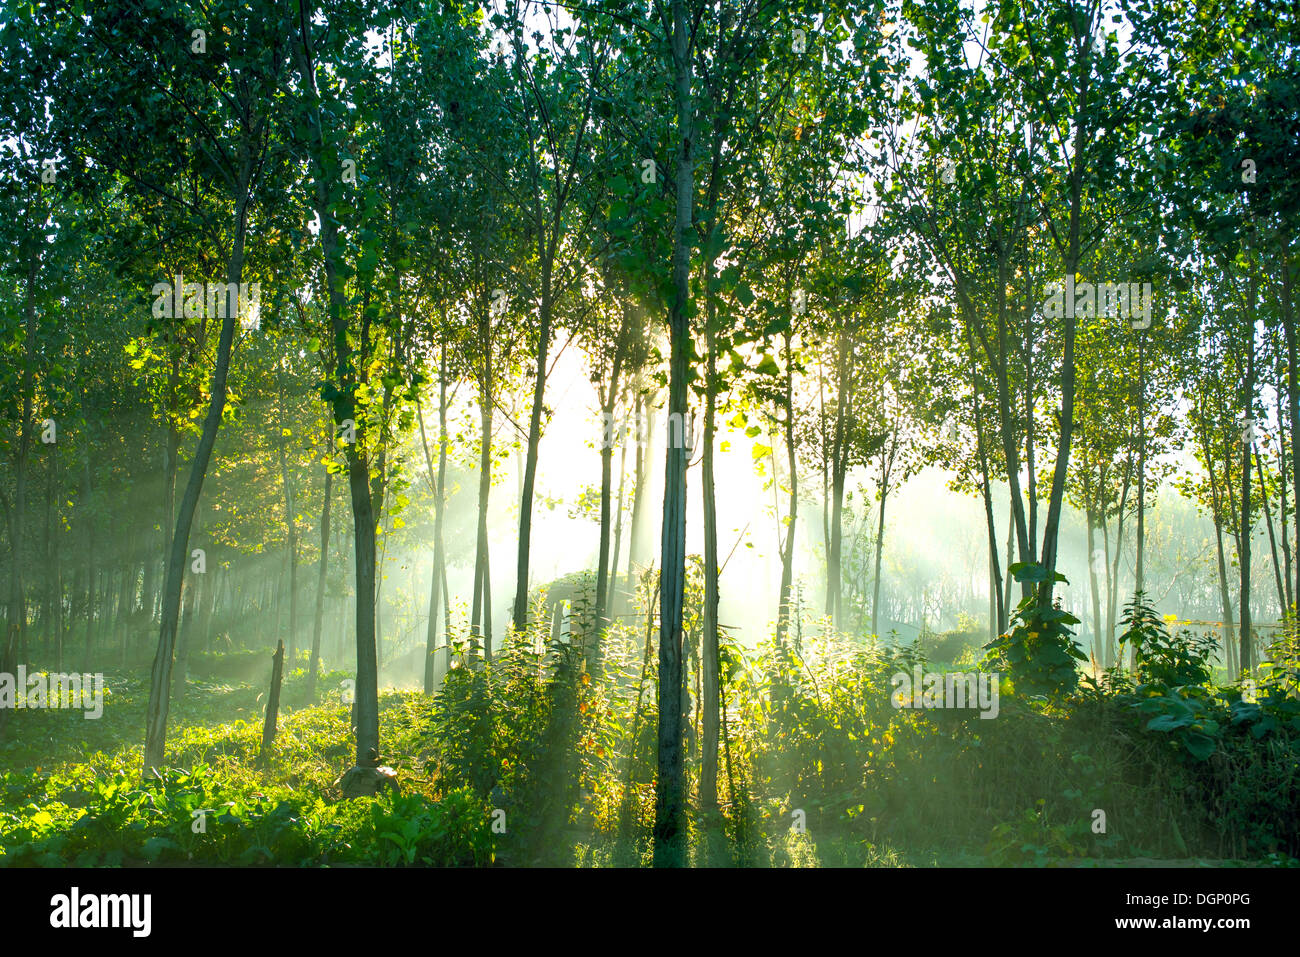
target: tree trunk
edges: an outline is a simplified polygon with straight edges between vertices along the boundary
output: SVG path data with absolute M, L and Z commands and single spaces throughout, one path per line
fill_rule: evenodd
M 701 667 L 702 747 L 699 794 L 700 808 L 706 815 L 716 811 L 719 737 L 719 642 L 717 612 L 719 600 L 719 557 L 718 553 L 714 450 L 716 427 L 716 297 L 707 291 L 706 326 L 706 376 L 702 470 L 702 485 L 704 529 L 704 603 L 702 611 L 702 660 Z M 712 290 L 712 262 L 705 256 L 705 289 Z
M 664 500 L 661 542 L 661 573 L 656 804 L 654 835 L 654 865 L 680 867 L 686 863 L 682 734 L 682 620 L 685 576 L 686 484 L 687 451 L 684 441 L 666 443 Z M 676 209 L 672 259 L 673 290 L 668 313 L 670 352 L 669 412 L 684 426 L 687 412 L 689 362 L 692 351 L 689 323 L 690 246 L 686 243 L 694 212 L 694 104 L 692 98 L 692 63 L 685 0 L 671 0 L 671 47 L 675 78 L 677 137 L 675 184 Z
M 1006 611 L 1009 627 L 1010 619 L 1013 576 L 1010 569 L 1011 563 L 1012 551 L 1015 541 L 1015 532 L 1016 528 L 1014 512 L 1014 502 L 1009 507 L 1007 543 L 1006 549 L 1007 561 L 1003 593 L 1003 606 Z
M 885 528 L 885 512 L 889 481 L 889 469 L 886 464 L 887 458 L 891 460 L 895 449 L 882 449 L 880 453 L 882 459 L 880 497 L 877 533 L 875 547 L 871 633 L 879 638 L 879 608 L 883 547 L 883 539 Z M 891 445 L 896 447 L 897 433 L 891 435 Z
M 377 766 L 379 751 L 378 702 L 378 667 L 375 606 L 376 586 L 376 556 L 375 523 L 369 483 L 369 467 L 366 459 L 357 453 L 355 444 L 349 450 L 348 474 L 353 514 L 356 591 L 356 639 L 357 661 L 355 696 L 356 710 L 356 763 L 360 768 Z
M 194 640 L 193 636 L 197 595 L 202 578 L 192 577 L 188 582 L 183 583 L 182 612 L 177 642 L 176 657 L 173 673 L 172 695 L 178 702 L 183 698 L 186 684 L 189 652 Z
M 1234 670 L 1232 666 L 1232 651 L 1235 643 L 1234 624 L 1234 612 L 1231 605 L 1228 584 L 1228 576 L 1223 543 L 1222 526 L 1216 518 L 1215 525 L 1221 603 L 1224 622 L 1223 638 L 1224 642 L 1224 663 L 1231 676 Z
M 1135 592 L 1145 592 L 1144 567 L 1145 518 L 1146 433 L 1145 428 L 1145 406 L 1146 402 L 1144 332 L 1139 332 L 1138 348 L 1139 368 L 1138 422 L 1139 432 L 1138 455 L 1138 491 L 1137 534 L 1135 568 Z
M 484 602 L 484 594 L 489 591 L 487 580 L 490 573 L 488 565 L 488 498 L 490 493 L 491 461 L 492 401 L 490 382 L 491 373 L 490 342 L 485 323 L 484 346 L 485 350 L 483 379 L 480 390 L 480 466 L 476 552 L 471 619 L 471 631 L 482 640 L 484 660 L 491 661 L 490 600 Z
M 1281 546 L 1284 565 L 1283 577 L 1284 585 L 1284 598 L 1282 610 L 1284 617 L 1291 608 L 1293 600 L 1292 581 L 1292 553 L 1290 545 L 1288 491 L 1289 479 L 1285 424 L 1286 420 L 1281 399 L 1284 389 L 1280 381 L 1274 386 L 1279 400 L 1276 405 L 1279 464 L 1279 515 Z
M 836 376 L 836 414 L 831 453 L 831 508 L 829 533 L 830 543 L 828 554 L 828 592 L 827 611 L 831 616 L 834 627 L 838 629 L 843 625 L 843 580 L 842 563 L 843 541 L 843 503 L 848 457 L 848 443 L 846 431 L 852 394 L 850 379 L 850 365 L 851 343 L 846 330 L 840 329 L 839 335 Z
M 1298 353 L 1294 306 L 1292 301 L 1291 278 L 1288 259 L 1284 251 L 1281 260 L 1282 292 L 1281 309 L 1287 354 L 1287 399 L 1291 429 L 1291 478 L 1293 485 L 1292 500 L 1296 517 L 1297 541 L 1297 552 L 1300 556 L 1300 385 L 1298 381 L 1297 363 L 1300 359 Z M 1300 559 L 1294 565 L 1294 588 L 1291 595 L 1293 601 L 1300 601 Z M 1279 444 L 1283 440 L 1279 434 Z
M 279 460 L 282 478 L 287 536 L 286 542 L 289 585 L 289 619 L 287 633 L 288 638 L 286 655 L 292 669 L 295 658 L 297 626 L 298 619 L 297 610 L 297 532 L 293 488 L 287 463 L 283 419 L 283 403 L 285 398 L 281 395 L 281 425 L 279 443 Z
M 655 418 L 651 413 L 649 399 L 638 390 L 636 402 L 636 432 L 638 439 L 636 446 L 633 498 L 632 502 L 627 569 L 630 593 L 635 591 L 635 567 L 640 563 L 646 563 L 645 533 L 646 515 L 644 490 L 649 481 L 649 473 L 653 449 Z
M 163 606 L 158 645 L 152 666 L 143 767 L 147 777 L 163 766 L 174 646 L 177 634 L 182 582 L 187 561 L 190 530 L 221 421 L 227 395 L 227 382 L 237 310 L 229 303 L 218 340 L 216 363 L 210 386 L 210 401 L 199 442 L 192 460 L 184 494 L 182 498 L 166 567 Z M 237 188 L 234 237 L 227 270 L 227 283 L 241 283 L 248 212 L 248 199 L 253 162 L 246 140 L 241 146 L 240 171 L 241 180 Z
M 332 472 L 327 468 L 325 472 L 323 501 L 321 516 L 321 532 L 320 555 L 318 566 L 318 580 L 314 606 L 313 633 L 307 680 L 307 691 L 306 698 L 309 703 L 315 701 L 317 676 L 319 670 L 324 601 L 327 578 L 330 534 L 332 484 Z M 331 430 L 329 444 L 333 445 Z
M 587 656 L 593 673 L 598 673 L 601 655 L 600 645 L 608 622 L 610 550 L 611 546 L 611 498 L 613 490 L 612 468 L 615 427 L 613 423 L 623 358 L 623 343 L 630 320 L 629 307 L 625 304 L 611 368 L 611 377 L 602 406 L 603 429 L 601 455 L 600 522 L 594 617 L 594 632 L 588 645 Z
M 1241 474 L 1241 515 L 1239 539 L 1240 595 L 1239 599 L 1241 620 L 1239 665 L 1241 672 L 1250 672 L 1254 668 L 1250 594 L 1251 576 L 1251 496 L 1252 484 L 1250 465 L 1252 443 L 1247 439 L 1243 443 Z M 1253 416 L 1253 403 L 1255 380 L 1254 334 L 1252 325 L 1247 362 L 1247 376 L 1244 407 L 1246 416 Z M 1248 314 L 1253 318 L 1253 309 Z
M 552 295 L 551 280 L 552 260 L 544 250 L 541 259 L 541 298 L 539 310 L 539 335 L 536 353 L 537 366 L 521 497 L 518 539 L 516 590 L 512 620 L 515 630 L 524 631 L 527 625 L 529 571 L 532 507 L 536 475 L 547 370 L 546 366 L 551 328 Z M 539 233 L 538 246 L 544 245 Z M 492 642 L 489 634 L 487 644 Z
M 264 761 L 268 758 L 275 739 L 277 728 L 279 702 L 285 655 L 285 646 L 283 640 L 278 640 L 277 649 L 273 657 L 273 667 L 259 758 L 259 762 Z
M 1279 558 L 1278 549 L 1269 497 L 1262 465 L 1262 456 L 1255 454 L 1256 475 L 1259 481 L 1260 497 L 1266 520 L 1266 526 L 1269 538 L 1276 587 L 1281 613 L 1285 613 L 1287 606 L 1282 574 L 1282 566 Z
M 1091 597 L 1093 632 L 1093 650 L 1094 664 L 1097 669 L 1103 668 L 1105 657 L 1102 636 L 1099 584 L 1094 557 L 1096 517 L 1093 509 L 1089 508 L 1086 514 L 1089 576 Z
M 608 581 L 606 593 L 610 604 L 610 609 L 606 616 L 612 619 L 625 613 L 624 589 L 618 588 L 618 572 L 623 538 L 627 443 L 625 434 L 620 446 L 619 484 L 615 502 L 615 525 L 613 535 L 613 548 L 608 571 Z
M 32 441 L 34 393 L 34 361 L 38 328 L 35 301 L 35 286 L 38 264 L 37 253 L 30 251 L 25 286 L 25 336 L 21 390 L 22 416 L 19 426 L 18 447 L 14 459 L 15 491 L 13 506 L 10 511 L 10 589 L 7 619 L 8 633 L 3 652 L 0 656 L 0 672 L 15 673 L 19 648 L 25 646 L 26 608 L 22 570 L 24 566 L 27 486 L 27 471 Z M 0 733 L 4 728 L 12 712 L 8 709 L 0 709 Z
M 84 656 L 85 668 L 89 671 L 94 644 L 98 571 L 96 566 L 95 555 L 94 515 L 89 509 L 92 493 L 92 480 L 89 449 L 86 456 L 83 462 L 84 480 L 83 512 L 86 528 L 85 544 L 86 550 L 86 623 Z
M 300 31 L 296 51 L 300 77 L 308 98 L 305 115 L 311 142 L 315 210 L 320 223 L 319 231 L 338 379 L 331 404 L 336 428 L 350 421 L 356 431 L 356 441 L 347 445 L 347 468 L 353 517 L 356 600 L 356 648 L 357 660 L 355 698 L 357 767 L 375 767 L 379 756 L 379 732 L 375 606 L 375 519 L 369 479 L 370 461 L 361 451 L 364 438 L 361 423 L 354 420 L 357 413 L 352 349 L 345 312 L 347 305 L 339 273 L 338 223 L 330 208 L 331 183 L 327 182 L 326 145 L 312 51 L 309 44 L 310 15 L 301 0 L 299 4 Z M 359 340 L 363 349 L 367 346 L 363 335 Z
M 792 606 L 792 592 L 794 549 L 797 527 L 798 486 L 797 465 L 794 437 L 793 358 L 791 347 L 791 333 L 787 332 L 785 336 L 786 368 L 784 429 L 787 452 L 787 466 L 789 470 L 789 493 L 786 534 L 783 544 L 782 557 L 782 568 L 776 634 L 778 644 L 784 639 L 792 616 L 798 612 Z M 776 480 L 775 459 L 773 455 L 773 479 Z
M 426 694 L 432 694 L 435 675 L 438 607 L 440 603 L 449 605 L 445 596 L 446 585 L 443 534 L 443 524 L 445 508 L 445 476 L 447 452 L 447 350 L 445 339 L 441 349 L 439 368 L 439 454 L 434 491 L 436 505 L 434 529 L 434 556 L 430 590 L 429 619 L 426 636 L 426 655 L 424 673 L 424 690 Z M 424 435 L 424 424 L 421 411 L 420 416 L 421 435 L 425 450 L 426 464 L 432 476 L 433 466 Z M 444 628 L 444 643 L 451 644 L 449 609 Z
M 977 450 L 981 476 L 981 488 L 984 501 L 988 541 L 991 589 L 990 600 L 990 629 L 995 637 L 1008 629 L 1008 602 L 1000 588 L 1001 575 L 990 481 L 990 469 L 981 408 L 979 398 L 975 345 L 969 334 L 968 324 L 968 347 L 970 363 L 974 420 L 976 428 Z M 1008 566 L 1011 562 L 1010 540 L 1007 554 Z M 995 607 L 996 619 L 992 612 Z
M 56 671 L 63 672 L 64 634 L 63 607 L 64 603 L 62 573 L 60 558 L 60 544 L 61 535 L 56 532 L 53 537 L 51 551 L 51 588 L 54 600 L 52 610 L 52 623 L 54 631 L 54 650 Z M 59 463 L 57 445 L 50 448 L 51 460 L 50 497 L 57 503 L 60 496 L 58 480 Z M 61 510 L 55 507 L 55 520 L 60 532 L 62 527 Z

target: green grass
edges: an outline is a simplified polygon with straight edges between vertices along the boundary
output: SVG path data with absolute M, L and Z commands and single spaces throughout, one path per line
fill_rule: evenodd
M 140 768 L 147 682 L 129 673 L 108 672 L 103 718 L 88 720 L 75 710 L 15 711 L 0 753 L 0 866 L 271 866 L 474 866 L 552 864 L 583 867 L 646 866 L 652 861 L 654 685 L 645 693 L 632 798 L 624 794 L 632 689 L 624 684 L 540 678 L 541 669 L 503 664 L 487 697 L 469 672 L 436 700 L 415 692 L 389 691 L 380 696 L 382 762 L 396 769 L 402 794 L 342 801 L 336 782 L 355 757 L 340 672 L 321 677 L 318 704 L 306 706 L 302 671 L 287 676 L 275 747 L 259 761 L 265 691 L 227 679 L 196 678 L 171 710 L 168 765 L 160 780 L 143 781 Z M 819 673 L 815 689 L 794 676 L 778 709 L 753 680 L 757 667 L 732 689 L 731 749 L 737 782 L 720 777 L 721 815 L 687 818 L 692 866 L 833 867 L 1100 866 L 1294 864 L 1283 821 L 1296 817 L 1295 762 L 1285 738 L 1228 740 L 1209 762 L 1192 761 L 1168 735 L 1145 731 L 1129 707 L 1113 699 L 1076 699 L 1053 708 L 1004 695 L 1000 718 L 990 721 L 891 709 L 886 686 L 866 670 Z M 1249 788 L 1220 786 L 1225 766 L 1255 775 Z M 699 755 L 687 753 L 689 804 L 694 807 Z M 1106 833 L 1091 827 L 1094 808 L 1107 811 Z M 504 833 L 492 829 L 497 805 L 507 809 Z M 805 811 L 806 830 L 791 827 L 795 808 Z M 578 724 L 555 717 L 579 713 Z

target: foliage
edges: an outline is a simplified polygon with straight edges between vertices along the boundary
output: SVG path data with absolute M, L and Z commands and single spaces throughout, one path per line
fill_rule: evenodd
M 1122 622 L 1124 629 L 1119 639 L 1121 647 L 1132 647 L 1135 673 L 1140 682 L 1172 688 L 1206 683 L 1211 675 L 1210 659 L 1215 649 L 1215 639 L 1205 635 L 1198 636 L 1185 629 L 1171 637 L 1165 622 L 1148 601 L 1144 593 L 1138 591 L 1126 606 Z
M 987 643 L 985 668 L 1009 672 L 1012 686 L 1024 695 L 1043 695 L 1059 700 L 1073 692 L 1079 680 L 1075 660 L 1088 660 L 1075 644 L 1069 626 L 1079 624 L 1079 619 L 1059 607 L 1059 602 L 1051 607 L 1043 608 L 1037 590 L 1032 589 L 1014 610 L 1012 630 Z M 1008 568 L 1019 582 L 1040 585 L 1048 580 L 1047 571 L 1039 565 L 1031 563 L 1015 563 Z M 1065 576 L 1057 572 L 1052 574 L 1052 581 L 1065 582 Z

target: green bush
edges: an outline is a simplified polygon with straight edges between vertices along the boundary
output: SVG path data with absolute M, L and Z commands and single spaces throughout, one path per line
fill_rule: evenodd
M 1025 695 L 1038 695 L 1060 700 L 1074 692 L 1080 676 L 1074 661 L 1087 659 L 1074 643 L 1069 626 L 1079 624 L 1079 619 L 1059 607 L 1059 602 L 1051 608 L 1041 607 L 1036 587 L 1022 600 L 1013 614 L 1011 630 L 986 645 L 985 669 L 1009 674 L 1014 689 Z M 1046 569 L 1034 563 L 1015 563 L 1008 568 L 1017 581 L 1041 587 L 1048 577 Z M 1053 582 L 1067 582 L 1063 574 L 1053 573 Z

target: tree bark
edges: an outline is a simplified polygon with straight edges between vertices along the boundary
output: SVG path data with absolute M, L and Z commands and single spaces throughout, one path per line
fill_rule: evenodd
M 15 673 L 20 645 L 25 647 L 26 608 L 22 570 L 24 565 L 27 486 L 27 469 L 32 442 L 33 414 L 34 363 L 38 328 L 35 301 L 35 286 L 38 268 L 37 252 L 30 250 L 25 280 L 25 336 L 21 385 L 22 418 L 19 425 L 18 448 L 14 460 L 15 490 L 13 506 L 9 508 L 11 552 L 10 565 L 10 589 L 7 622 L 8 635 L 0 660 L 0 672 Z M 4 730 L 11 713 L 10 709 L 0 709 L 0 733 Z
M 318 221 L 338 382 L 331 403 L 336 428 L 349 421 L 356 431 L 355 440 L 347 445 L 346 456 L 354 532 L 353 543 L 355 570 L 356 653 L 357 657 L 355 697 L 357 767 L 376 767 L 379 755 L 378 677 L 375 610 L 375 518 L 369 478 L 370 464 L 368 454 L 363 454 L 364 430 L 356 418 L 354 354 L 349 339 L 345 297 L 339 272 L 338 223 L 330 208 L 331 185 L 326 178 L 326 143 L 308 29 L 313 17 L 307 11 L 303 0 L 299 0 L 299 34 L 296 50 L 299 72 L 308 100 L 305 118 L 311 135 L 315 209 Z M 359 336 L 360 348 L 367 349 L 367 335 Z
M 285 655 L 285 646 L 283 640 L 278 640 L 277 649 L 273 657 L 273 667 L 259 758 L 259 762 L 264 761 L 268 758 L 276 736 L 280 693 Z
M 512 620 L 515 630 L 524 631 L 527 625 L 529 571 L 532 507 L 536 477 L 545 387 L 547 371 L 546 366 L 551 329 L 552 293 L 551 271 L 553 263 L 549 248 L 542 250 L 541 264 L 541 299 L 539 311 L 539 335 L 536 353 L 537 365 L 521 497 L 518 537 L 516 590 Z M 543 246 L 543 239 L 539 236 L 539 247 Z M 492 642 L 489 634 L 486 645 Z
M 1262 456 L 1255 454 L 1256 475 L 1259 481 L 1260 497 L 1266 520 L 1266 526 L 1269 538 L 1273 568 L 1279 604 L 1282 613 L 1285 613 L 1287 606 L 1282 574 L 1282 568 L 1278 553 L 1278 549 L 1269 497 L 1262 465 Z
M 890 467 L 887 463 L 892 461 L 897 445 L 897 432 L 891 434 L 890 447 L 881 449 L 881 474 L 880 501 L 878 513 L 878 524 L 875 548 L 871 633 L 879 638 L 879 610 L 883 546 L 883 540 L 885 528 L 885 512 L 890 476 Z
M 1250 672 L 1254 668 L 1250 593 L 1251 577 L 1251 499 L 1252 483 L 1250 465 L 1252 443 L 1248 440 L 1242 442 L 1241 489 L 1241 516 L 1238 543 L 1239 549 L 1240 591 L 1239 599 L 1241 620 L 1239 665 L 1241 672 Z M 1255 383 L 1254 331 L 1252 325 L 1248 350 L 1244 408 L 1246 416 L 1253 416 L 1253 402 Z M 1254 312 L 1252 308 L 1247 314 L 1253 319 Z
M 587 649 L 587 657 L 593 673 L 598 673 L 601 656 L 601 641 L 608 624 L 610 550 L 611 546 L 611 499 L 613 491 L 612 469 L 615 435 L 614 415 L 623 360 L 623 343 L 631 319 L 629 307 L 625 304 L 611 367 L 611 377 L 602 406 L 603 425 L 608 424 L 602 431 L 600 513 L 598 557 L 595 604 L 593 619 L 594 631 Z
M 1139 432 L 1138 455 L 1138 496 L 1136 558 L 1135 563 L 1135 592 L 1145 592 L 1144 565 L 1146 445 L 1145 413 L 1146 400 L 1144 332 L 1139 332 L 1138 349 L 1139 368 L 1138 385 L 1139 389 L 1138 402 L 1138 422 Z
M 192 460 L 184 494 L 181 501 L 166 567 L 162 615 L 158 644 L 152 667 L 147 713 L 143 769 L 146 777 L 154 774 L 164 763 L 166 734 L 174 647 L 177 634 L 182 582 L 187 561 L 190 530 L 220 425 L 227 396 L 227 382 L 237 310 L 229 303 L 218 340 L 216 363 L 210 386 L 210 401 L 199 442 Z M 251 147 L 246 139 L 240 149 L 240 179 L 237 189 L 234 236 L 227 268 L 227 283 L 242 283 L 245 238 L 247 229 L 249 195 L 254 163 Z
M 784 431 L 787 451 L 787 465 L 789 472 L 789 493 L 786 529 L 782 552 L 782 568 L 776 634 L 778 644 L 785 639 L 791 617 L 798 612 L 792 606 L 793 560 L 797 527 L 798 487 L 797 463 L 794 437 L 793 360 L 791 345 L 791 333 L 787 331 L 785 337 L 786 366 Z M 773 455 L 773 481 L 776 481 L 775 457 Z
M 327 578 L 330 534 L 332 481 L 332 473 L 327 467 L 325 472 L 321 518 L 321 536 L 317 586 L 314 607 L 312 644 L 307 677 L 307 702 L 315 702 L 316 685 L 320 664 L 320 656 L 324 601 Z M 332 429 L 330 435 L 330 444 L 333 445 Z
M 285 398 L 282 392 L 281 397 L 279 449 L 278 453 L 282 479 L 287 537 L 286 543 L 289 585 L 289 612 L 287 654 L 291 669 L 295 660 L 297 625 L 298 620 L 297 609 L 298 588 L 297 583 L 297 531 L 293 487 L 288 466 L 285 445 L 283 410 Z
M 661 545 L 661 573 L 656 804 L 654 835 L 654 865 L 681 867 L 686 863 L 682 734 L 682 621 L 685 575 L 686 489 L 687 450 L 684 442 L 669 442 L 665 453 L 665 483 Z M 671 0 L 671 44 L 677 117 L 675 192 L 676 205 L 672 260 L 673 293 L 668 310 L 670 349 L 669 413 L 684 425 L 687 412 L 689 359 L 692 351 L 688 313 L 690 297 L 690 249 L 686 237 L 692 226 L 694 206 L 694 106 L 692 96 L 692 63 L 685 0 Z
M 491 470 L 492 396 L 489 320 L 485 317 L 482 321 L 483 331 L 484 361 L 480 391 L 480 464 L 476 549 L 471 619 L 471 631 L 482 640 L 484 661 L 491 661 L 491 617 L 490 598 L 485 601 L 484 594 L 490 592 L 488 581 L 490 570 L 488 566 L 488 501 L 490 492 Z
M 1104 667 L 1105 656 L 1102 638 L 1102 626 L 1100 604 L 1099 583 L 1094 559 L 1096 518 L 1094 510 L 1089 508 L 1086 515 L 1089 576 L 1093 627 L 1093 653 L 1095 666 L 1099 669 Z
M 1234 670 L 1232 664 L 1232 653 L 1235 642 L 1234 627 L 1234 614 L 1231 604 L 1227 581 L 1228 577 L 1223 543 L 1222 526 L 1216 517 L 1215 527 L 1220 591 L 1220 595 L 1224 624 L 1223 640 L 1225 653 L 1224 658 L 1225 667 L 1230 673 Z
M 434 689 L 437 637 L 438 608 L 441 601 L 440 526 L 444 505 L 442 497 L 442 466 L 445 462 L 445 436 L 440 435 L 440 467 L 436 475 L 428 446 L 422 408 L 417 402 L 417 411 L 422 444 L 435 502 L 435 552 L 432 563 L 423 675 L 424 694 L 431 694 Z M 445 419 L 446 394 L 446 347 L 444 342 L 440 364 L 440 420 Z
M 1282 291 L 1281 302 L 1282 322 L 1287 353 L 1287 400 L 1291 430 L 1291 475 L 1293 490 L 1294 513 L 1297 517 L 1296 526 L 1297 551 L 1300 555 L 1300 385 L 1298 381 L 1297 363 L 1300 359 L 1298 355 L 1294 305 L 1292 300 L 1291 277 L 1285 246 L 1281 260 Z M 1294 588 L 1291 594 L 1293 601 L 1300 601 L 1300 559 L 1294 565 Z M 1279 435 L 1279 443 L 1283 442 Z

